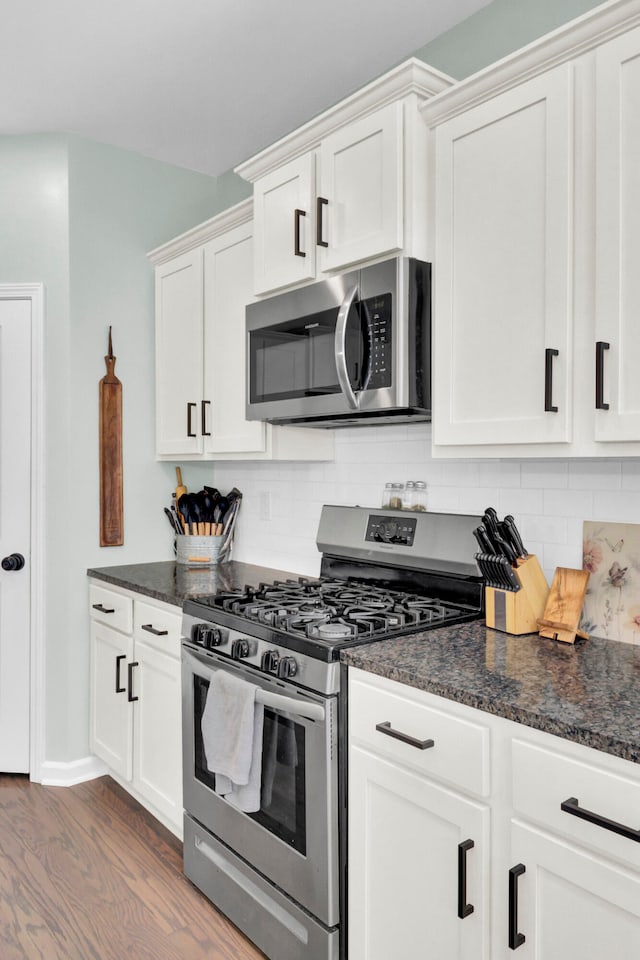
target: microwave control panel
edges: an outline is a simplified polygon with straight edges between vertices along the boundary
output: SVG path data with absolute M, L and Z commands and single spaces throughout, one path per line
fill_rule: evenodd
M 371 374 L 367 385 L 368 389 L 376 389 L 390 387 L 392 383 L 391 375 L 392 371 L 392 297 L 391 293 L 365 299 L 362 302 L 365 308 L 369 330 L 371 357 Z
M 413 546 L 417 522 L 417 518 L 402 518 L 394 516 L 369 515 L 365 540 L 371 542 L 395 544 L 406 546 Z

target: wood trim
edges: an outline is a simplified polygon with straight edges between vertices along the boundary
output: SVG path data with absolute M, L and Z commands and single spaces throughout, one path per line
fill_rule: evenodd
M 250 197 L 185 232 L 177 237 L 149 252 L 147 256 L 153 265 L 157 266 L 171 260 L 175 257 L 202 245 L 206 242 L 250 221 L 253 216 L 253 198 Z
M 43 283 L 0 284 L 0 299 L 29 299 L 31 303 L 31 512 L 30 611 L 30 651 L 31 667 L 30 690 L 30 779 L 40 781 L 45 745 L 46 712 L 45 647 L 46 603 L 45 576 L 46 564 L 45 436 L 45 393 L 44 326 L 45 296 Z
M 640 0 L 610 0 L 598 7 L 467 78 L 443 93 L 423 103 L 419 109 L 428 127 L 435 127 L 472 107 L 532 78 L 568 60 L 573 60 L 600 45 L 640 24 Z
M 252 183 L 283 164 L 317 147 L 322 139 L 341 127 L 406 96 L 416 93 L 421 99 L 431 97 L 450 87 L 455 81 L 445 74 L 415 58 L 411 58 L 370 83 L 248 160 L 234 168 L 234 172 Z

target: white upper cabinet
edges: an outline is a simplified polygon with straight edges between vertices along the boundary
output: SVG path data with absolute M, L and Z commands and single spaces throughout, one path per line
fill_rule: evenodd
M 334 452 L 332 431 L 282 426 L 246 420 L 246 352 L 245 307 L 253 298 L 253 226 L 251 201 L 245 201 L 148 254 L 156 269 L 156 450 L 158 459 L 173 460 L 228 459 L 331 460 Z
M 434 442 L 439 445 L 570 441 L 571 331 L 571 297 L 572 275 L 569 261 L 573 199 L 571 171 L 572 146 L 572 89 L 570 67 L 565 65 L 468 110 L 436 129 L 436 254 L 434 264 L 436 359 L 434 370 Z
M 245 307 L 247 300 L 247 282 L 252 270 L 252 225 L 249 221 L 204 244 L 204 289 L 205 311 L 204 370 L 205 422 L 204 452 L 212 454 L 238 452 L 264 453 L 266 449 L 266 423 L 259 421 L 247 421 L 245 417 L 246 392 Z
M 640 29 L 636 29 L 604 45 L 596 51 L 596 116 L 597 128 L 596 151 L 597 200 L 596 215 L 596 338 L 597 348 L 596 360 L 599 384 L 595 422 L 595 438 L 602 442 L 640 440 L 640 434 L 640 122 Z
M 254 268 L 254 286 L 256 294 L 315 278 L 315 236 L 312 232 L 312 215 L 315 199 L 315 154 L 309 153 L 286 164 L 261 179 L 254 187 L 254 216 L 256 240 L 256 252 Z
M 195 249 L 157 267 L 155 284 L 156 296 L 156 394 L 157 454 L 178 456 L 203 453 L 202 434 L 195 429 L 200 412 L 200 402 L 203 395 L 203 372 L 201 350 L 204 332 L 203 289 L 203 265 L 202 250 Z
M 320 266 L 323 271 L 337 270 L 349 264 L 401 250 L 404 242 L 403 219 L 403 104 L 394 103 L 338 131 L 321 142 L 319 153 L 319 176 L 320 188 L 316 208 L 316 241 L 318 245 Z
M 640 456 L 640 345 L 636 319 L 640 312 L 640 81 L 640 1 L 622 0 L 606 4 L 422 105 L 435 157 L 431 178 L 434 201 L 434 355 L 433 452 L 436 457 Z
M 262 295 L 398 252 L 429 260 L 425 219 L 421 212 L 426 195 L 426 132 L 418 111 L 419 103 L 450 86 L 451 80 L 417 60 L 407 61 L 239 167 L 234 171 L 254 183 L 255 223 L 255 294 Z

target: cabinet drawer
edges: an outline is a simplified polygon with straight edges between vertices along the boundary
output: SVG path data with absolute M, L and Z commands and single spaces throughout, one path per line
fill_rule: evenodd
M 512 786 L 514 811 L 542 826 L 611 856 L 621 859 L 640 868 L 640 842 L 618 834 L 612 828 L 612 824 L 619 824 L 634 831 L 640 831 L 640 769 L 637 779 L 627 778 L 607 769 L 571 758 L 559 752 L 539 747 L 517 739 L 512 742 L 513 776 Z M 561 809 L 561 804 L 573 798 L 578 801 L 578 809 L 588 814 L 588 820 Z M 603 765 L 607 758 L 603 754 Z
M 395 682 L 350 669 L 349 706 L 349 736 L 379 754 L 480 796 L 488 796 L 490 789 L 489 758 L 489 730 L 485 727 L 447 712 L 445 701 Z M 406 742 L 405 737 L 411 738 L 414 743 Z M 433 740 L 433 746 L 425 745 Z M 440 709 L 441 702 L 446 708 Z
M 132 599 L 124 595 L 95 584 L 90 584 L 90 614 L 92 619 L 106 624 L 122 632 L 131 634 L 133 622 Z
M 173 609 L 136 599 L 134 605 L 134 635 L 136 639 L 142 640 L 150 646 L 161 651 L 178 657 L 180 650 L 181 628 L 181 614 L 178 608 Z

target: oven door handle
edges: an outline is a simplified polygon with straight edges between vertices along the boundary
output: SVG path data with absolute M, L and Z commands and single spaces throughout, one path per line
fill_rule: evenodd
M 321 722 L 325 721 L 325 710 L 322 705 L 301 700 L 287 696 L 273 693 L 263 689 L 256 685 L 256 701 L 266 706 L 286 712 L 293 715 Z M 191 654 L 185 653 L 185 659 L 191 662 L 192 668 L 197 675 L 211 682 L 216 671 L 211 670 L 203 666 L 199 659 Z
M 355 395 L 349 379 L 346 354 L 346 337 L 349 313 L 355 298 L 358 293 L 358 286 L 354 285 L 346 294 L 340 306 L 336 322 L 334 348 L 337 374 L 340 388 L 350 407 L 357 410 L 359 406 L 359 398 Z

